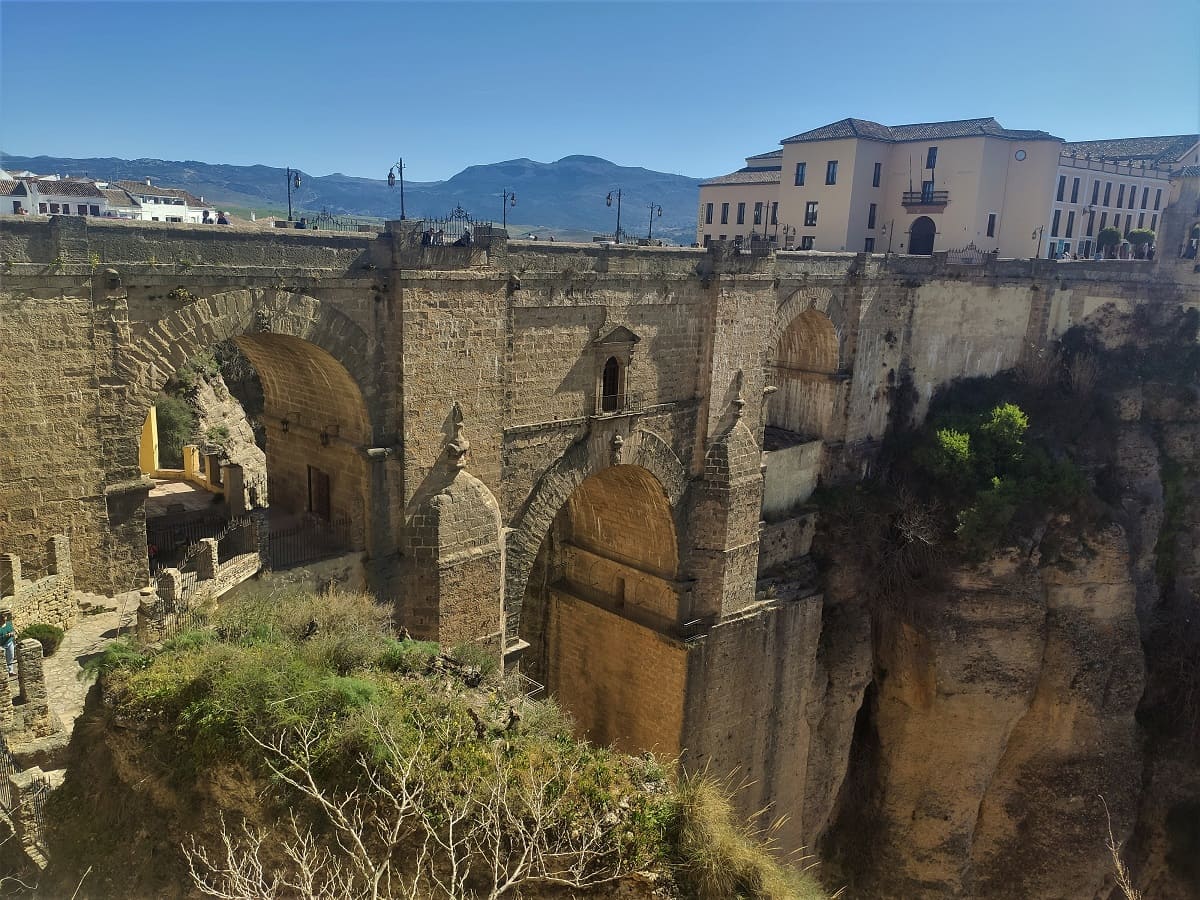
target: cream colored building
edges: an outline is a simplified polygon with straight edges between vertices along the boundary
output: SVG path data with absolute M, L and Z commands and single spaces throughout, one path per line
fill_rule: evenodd
M 1098 252 L 1096 237 L 1105 227 L 1117 227 L 1126 237 L 1132 229 L 1147 228 L 1158 233 L 1162 211 L 1169 201 L 1171 176 L 1185 166 L 1200 163 L 1200 135 L 1184 135 L 1130 138 L 1065 143 L 1061 151 L 1055 185 L 1050 201 L 1040 255 L 1052 258 L 1074 255 L 1087 259 Z
M 958 121 L 890 126 L 859 119 L 846 119 L 784 139 L 781 152 L 748 158 L 746 167 L 733 174 L 702 183 L 697 234 L 701 244 L 740 234 L 733 229 L 739 204 L 772 204 L 762 234 L 781 249 L 922 253 L 969 247 L 1010 257 L 1028 257 L 1037 251 L 1063 141 L 1043 131 L 1006 129 L 991 118 Z M 726 203 L 731 213 L 723 227 L 720 215 Z

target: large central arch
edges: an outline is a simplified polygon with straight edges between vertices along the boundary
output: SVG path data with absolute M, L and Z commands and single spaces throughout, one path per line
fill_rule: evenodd
M 684 479 L 683 467 L 657 435 L 634 431 L 628 461 L 587 466 L 589 445 L 582 443 L 544 475 L 510 538 L 509 609 L 519 611 L 518 635 L 527 646 L 520 661 L 522 671 L 541 683 L 575 719 L 580 736 L 632 752 L 653 749 L 676 754 L 682 734 L 687 652 L 674 635 L 684 611 L 680 586 L 680 556 L 676 517 Z M 537 533 L 533 556 L 526 565 L 523 550 Z M 514 605 L 511 592 L 518 584 L 522 593 Z

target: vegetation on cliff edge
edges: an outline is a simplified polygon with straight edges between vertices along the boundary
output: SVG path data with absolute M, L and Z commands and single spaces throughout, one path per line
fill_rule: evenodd
M 659 885 L 660 895 L 708 898 L 817 898 L 823 896 L 809 876 L 778 864 L 758 838 L 732 819 L 727 795 L 708 779 L 678 778 L 649 754 L 635 758 L 575 740 L 569 719 L 551 703 L 528 701 L 515 681 L 486 672 L 476 648 L 441 654 L 436 645 L 391 637 L 378 607 L 363 596 L 332 594 L 252 597 L 226 606 L 203 628 L 185 631 L 154 651 L 119 642 L 91 664 L 100 677 L 110 725 L 136 738 L 134 767 L 156 785 L 136 802 L 161 806 L 164 794 L 175 797 L 187 820 L 149 838 L 157 877 L 191 871 L 192 883 L 211 895 L 440 897 L 561 896 L 566 889 L 593 889 L 643 872 Z M 68 781 L 52 800 L 54 857 L 78 869 L 96 866 L 95 883 L 121 884 L 122 855 L 109 852 L 128 837 L 99 834 L 95 804 L 113 802 L 82 775 Z

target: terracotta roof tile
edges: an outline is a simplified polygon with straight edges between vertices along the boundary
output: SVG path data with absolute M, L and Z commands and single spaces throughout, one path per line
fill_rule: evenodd
M 780 180 L 780 166 L 757 166 L 755 167 L 745 167 L 733 173 L 702 181 L 701 186 L 707 186 L 731 184 L 777 184 Z
M 68 179 L 50 180 L 42 179 L 34 183 L 39 194 L 51 196 L 84 197 L 91 197 L 98 198 L 103 196 L 99 188 L 92 181 L 66 180 Z
M 1177 162 L 1200 140 L 1200 134 L 1160 136 L 1074 142 L 1064 144 L 1064 151 L 1111 161 L 1134 161 L 1164 165 Z
M 848 118 L 784 139 L 781 143 L 809 142 L 853 138 L 862 138 L 892 143 L 965 137 L 991 136 L 1009 139 L 1044 140 L 1060 140 L 1044 131 L 1006 129 L 991 117 L 974 119 L 887 126 L 868 120 Z

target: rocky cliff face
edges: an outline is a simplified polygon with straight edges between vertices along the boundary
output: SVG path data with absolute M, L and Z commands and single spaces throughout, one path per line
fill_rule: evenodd
M 1119 827 L 1133 824 L 1142 758 L 1133 715 L 1142 692 L 1143 670 L 1124 532 L 1115 526 L 1089 542 L 1068 541 L 1046 554 L 1060 536 L 1053 530 L 1029 553 L 1010 551 L 980 566 L 956 568 L 934 602 L 940 611 L 928 627 L 918 629 L 897 621 L 877 625 L 874 638 L 875 681 L 862 714 L 852 784 L 831 837 L 834 854 L 846 857 L 844 869 L 859 895 L 874 897 L 1093 897 L 1106 873 L 1103 794 Z M 858 825 L 871 821 L 868 846 Z
M 826 573 L 826 628 L 842 620 L 821 643 L 826 667 L 846 677 L 866 655 L 870 673 L 847 756 L 836 756 L 838 733 L 833 751 L 810 751 L 809 767 L 825 766 L 817 791 L 838 791 L 827 830 L 811 832 L 837 881 L 857 897 L 1082 900 L 1116 897 L 1107 839 L 1109 822 L 1139 887 L 1155 900 L 1200 898 L 1200 430 L 1200 393 L 1187 375 L 1143 380 L 1113 393 L 1105 443 L 1081 459 L 1108 505 L 1102 526 L 1057 518 L 1020 543 L 978 565 L 948 564 L 940 585 L 917 598 L 926 613 L 915 626 L 910 616 L 885 614 L 850 599 L 867 593 L 874 572 L 863 571 L 862 556 L 833 549 Z M 846 724 L 854 692 L 824 712 Z M 859 623 L 857 645 L 845 623 L 848 615 Z

